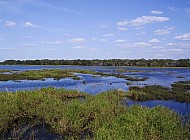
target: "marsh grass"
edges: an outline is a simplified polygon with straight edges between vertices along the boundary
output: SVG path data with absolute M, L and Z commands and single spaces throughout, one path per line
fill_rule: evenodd
M 44 123 L 48 126 L 48 130 L 52 133 L 61 135 L 66 139 L 83 139 L 106 140 L 138 139 L 156 140 L 169 139 L 176 140 L 181 139 L 188 140 L 190 135 L 185 124 L 182 124 L 180 116 L 170 110 L 163 107 L 156 107 L 151 109 L 144 107 L 137 106 L 127 107 L 123 106 L 120 101 L 124 95 L 124 92 L 118 90 L 106 92 L 95 95 L 91 95 L 73 90 L 58 89 L 52 88 L 44 88 L 39 90 L 27 91 L 17 91 L 16 93 L 8 92 L 0 92 L 0 138 L 3 139 L 8 138 L 23 139 L 26 132 L 23 126 L 26 122 L 28 127 L 32 127 L 39 124 Z
M 3 69 L 5 70 L 0 70 L 0 73 L 11 72 L 13 71 L 11 70 L 7 70 Z
M 41 70 L 32 70 L 24 71 L 19 73 L 7 74 L 0 74 L 0 79 L 1 81 L 16 80 L 42 80 L 46 78 L 55 78 L 53 79 L 58 80 L 62 78 L 71 77 L 76 78 L 76 76 L 71 72 L 67 70 L 55 69 L 43 69 Z
M 0 71 L 0 81 L 6 81 L 11 80 L 15 81 L 22 80 L 44 80 L 46 78 L 52 78 L 56 80 L 60 80 L 61 78 L 65 78 L 70 77 L 74 79 L 75 80 L 80 80 L 80 77 L 78 77 L 74 74 L 77 73 L 88 74 L 104 76 L 114 76 L 118 78 L 125 78 L 126 80 L 133 81 L 144 81 L 148 79 L 146 78 L 135 78 L 133 77 L 120 74 L 111 74 L 99 72 L 89 70 L 75 69 L 64 69 L 66 70 L 58 69 L 43 69 L 41 70 L 31 70 L 14 73 L 7 74 L 2 72 L 2 74 Z M 5 69 L 4 72 L 6 71 Z
M 188 139 L 187 134 L 188 136 L 188 131 L 182 131 L 180 127 L 178 127 L 182 124 L 172 123 L 175 122 L 179 122 L 180 118 L 173 112 L 163 107 L 159 106 L 151 109 L 139 106 L 131 106 L 127 111 L 127 112 L 117 117 L 116 118 L 112 123 L 110 123 L 103 125 L 101 129 L 96 133 L 96 139 L 112 139 L 110 140 L 116 139 L 121 140 L 125 139 L 134 140 L 160 140 L 165 139 L 169 140 Z
M 148 79 L 148 78 L 145 77 L 141 78 L 137 78 L 121 74 L 114 73 L 110 73 L 98 72 L 89 70 L 75 69 L 71 69 L 67 71 L 74 72 L 85 74 L 99 75 L 102 76 L 114 76 L 118 78 L 123 78 L 130 81 L 144 81 Z
M 135 100 L 139 101 L 154 100 L 173 100 L 181 102 L 190 102 L 190 91 L 189 93 L 190 87 L 190 81 L 179 81 L 181 82 L 177 82 L 171 85 L 172 88 L 169 88 L 158 85 L 151 85 L 143 87 L 136 87 L 138 86 L 129 87 L 129 89 L 130 91 L 125 95 L 132 99 Z
M 177 78 L 187 78 L 184 76 L 177 76 Z

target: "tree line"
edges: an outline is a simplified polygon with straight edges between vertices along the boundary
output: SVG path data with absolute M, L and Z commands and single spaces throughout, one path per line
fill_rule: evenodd
M 40 60 L 5 60 L 4 62 L 0 62 L 0 65 L 70 65 L 89 66 L 131 66 L 150 67 L 190 67 L 190 59 L 181 59 L 177 60 L 167 59 L 148 59 L 150 60 L 142 59 L 136 59 L 132 60 L 128 59 L 109 59 L 101 60 L 97 59 L 89 60 L 83 60 L 79 59 L 73 60 L 55 60 L 44 59 Z

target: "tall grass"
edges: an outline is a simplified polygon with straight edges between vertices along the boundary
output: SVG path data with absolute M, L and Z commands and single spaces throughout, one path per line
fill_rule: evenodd
M 0 138 L 4 139 L 9 137 L 13 139 L 23 139 L 26 132 L 24 125 L 28 124 L 28 130 L 34 126 L 43 122 L 47 125 L 49 130 L 53 133 L 61 135 L 66 139 L 80 139 L 109 140 L 138 139 L 145 139 L 149 140 L 153 139 L 157 140 L 170 139 L 174 140 L 183 139 L 189 140 L 190 136 L 187 125 L 182 123 L 180 116 L 168 109 L 163 107 L 156 107 L 151 109 L 139 106 L 125 107 L 120 102 L 122 94 L 117 91 L 111 91 L 102 93 L 95 95 L 91 95 L 72 90 L 70 91 L 62 89 L 48 88 L 42 88 L 44 89 L 29 91 L 18 91 L 15 93 L 8 93 L 4 92 L 0 93 Z

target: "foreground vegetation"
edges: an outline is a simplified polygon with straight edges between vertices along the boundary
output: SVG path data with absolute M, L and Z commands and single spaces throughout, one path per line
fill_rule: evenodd
M 185 102 L 189 103 L 190 101 L 190 81 L 180 81 L 171 85 L 172 88 L 169 88 L 158 85 L 151 85 L 143 87 L 133 86 L 129 87 L 130 92 L 124 93 L 124 96 L 126 96 L 133 100 L 139 101 L 154 100 L 173 100 L 181 102 Z
M 73 73 L 91 74 L 95 75 L 108 76 L 114 76 L 120 78 L 125 78 L 126 80 L 135 81 L 143 81 L 147 79 L 148 78 L 135 78 L 130 76 L 126 76 L 121 74 L 111 74 L 99 72 L 87 70 L 77 69 L 44 69 L 40 70 L 30 70 L 21 72 L 11 73 L 5 74 L 7 73 L 1 73 L 0 71 L 0 81 L 17 80 L 42 80 L 46 78 L 54 78 L 56 80 L 60 80 L 58 79 L 70 77 L 74 79 L 75 80 L 80 80 L 80 77 L 78 77 Z M 0 70 L 3 72 L 10 72 L 12 71 L 6 70 Z
M 0 139 L 28 139 L 33 138 L 40 139 L 35 137 L 36 131 L 32 131 L 35 126 L 44 125 L 46 126 L 46 132 L 42 133 L 45 135 L 48 133 L 53 133 L 58 135 L 60 139 L 83 139 L 106 140 L 121 140 L 125 139 L 142 140 L 180 140 L 178 139 L 188 140 L 190 137 L 189 129 L 187 124 L 182 123 L 180 116 L 168 109 L 160 106 L 152 108 L 148 108 L 139 106 L 125 107 L 119 102 L 122 98 L 121 91 L 114 91 L 106 92 L 95 95 L 91 95 L 72 90 L 68 91 L 69 90 L 50 88 L 44 88 L 39 90 L 27 91 L 17 91 L 16 93 L 6 92 L 0 92 Z
M 3 62 L 0 62 L 1 65 L 71 65 L 90 66 L 132 66 L 151 67 L 190 67 L 190 59 L 181 59 L 177 60 L 165 59 L 151 59 L 153 60 L 137 59 L 132 60 L 126 59 L 118 59 L 100 60 L 96 59 L 92 60 L 79 60 L 81 59 L 73 60 L 52 60 L 44 59 L 42 60 L 7 60 Z

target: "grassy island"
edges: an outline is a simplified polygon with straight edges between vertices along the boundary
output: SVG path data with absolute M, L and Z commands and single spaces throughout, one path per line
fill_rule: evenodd
M 89 70 L 75 69 L 44 69 L 40 70 L 31 70 L 18 72 L 18 71 L 15 73 L 8 73 L 10 74 L 2 73 L 0 71 L 0 81 L 17 80 L 42 80 L 46 78 L 54 78 L 56 80 L 60 80 L 58 79 L 70 77 L 74 79 L 75 80 L 80 80 L 80 77 L 77 77 L 74 73 L 90 74 L 104 76 L 114 76 L 118 78 L 125 78 L 126 80 L 133 81 L 144 81 L 148 78 L 135 78 L 130 76 L 126 76 L 121 74 L 111 74 L 100 72 L 93 71 Z M 7 70 L 0 70 L 3 72 L 7 72 Z M 10 70 L 9 72 L 11 72 Z
M 190 101 L 190 91 L 189 93 L 190 87 L 190 81 L 180 81 L 171 85 L 172 88 L 165 87 L 158 85 L 150 85 L 142 87 L 134 86 L 129 87 L 130 92 L 123 92 L 123 96 L 126 96 L 133 100 L 139 101 L 156 100 L 174 100 L 180 102 L 185 102 L 189 103 Z

